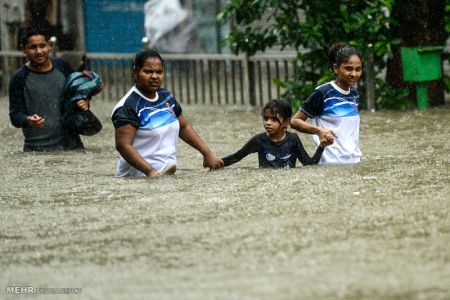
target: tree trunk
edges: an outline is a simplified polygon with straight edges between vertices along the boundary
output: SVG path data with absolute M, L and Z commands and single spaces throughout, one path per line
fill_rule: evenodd
M 393 58 L 388 62 L 386 79 L 391 85 L 399 87 L 408 87 L 410 90 L 411 99 L 415 104 L 415 93 L 413 85 L 403 81 L 400 51 L 400 47 L 444 46 L 447 36 L 445 29 L 444 16 L 445 12 L 445 0 L 398 0 L 393 3 L 392 16 L 399 24 L 392 28 L 394 35 L 401 40 L 401 44 L 393 49 Z M 443 79 L 430 82 L 429 86 L 429 102 L 431 106 L 435 106 L 444 105 L 445 99 Z

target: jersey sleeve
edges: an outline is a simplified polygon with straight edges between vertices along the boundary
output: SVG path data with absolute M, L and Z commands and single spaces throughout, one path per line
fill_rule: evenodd
M 294 137 L 296 145 L 296 153 L 297 157 L 302 164 L 303 165 L 313 165 L 318 164 L 322 156 L 324 148 L 320 147 L 320 146 L 317 148 L 315 153 L 313 157 L 311 158 L 306 151 L 299 138 L 295 133 Z
M 27 113 L 25 105 L 24 92 L 24 88 L 25 82 L 27 75 L 25 69 L 20 69 L 12 78 L 9 84 L 9 114 L 11 122 L 14 126 L 19 128 L 28 127 L 27 120 Z
M 116 109 L 113 113 L 111 118 L 115 129 L 126 125 L 129 124 L 136 128 L 137 129 L 140 127 L 140 123 L 139 118 L 136 111 L 129 106 L 121 106 Z
M 249 140 L 242 148 L 235 153 L 227 156 L 223 158 L 222 159 L 224 163 L 224 166 L 228 166 L 238 162 L 250 154 L 258 151 L 258 141 L 257 136 L 255 136 Z
M 177 118 L 182 114 L 182 109 L 180 105 L 176 100 L 177 99 L 173 98 L 174 102 L 174 105 L 173 110 Z
M 307 99 L 300 108 L 300 110 L 304 112 L 308 117 L 313 118 L 319 115 L 321 115 L 323 108 L 323 102 L 324 98 L 322 93 L 320 90 L 316 90 L 311 93 Z

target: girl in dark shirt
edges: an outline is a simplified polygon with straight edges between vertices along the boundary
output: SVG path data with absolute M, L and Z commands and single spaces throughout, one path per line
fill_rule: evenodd
M 266 104 L 262 110 L 263 125 L 265 129 L 265 133 L 257 134 L 252 138 L 237 152 L 222 159 L 225 166 L 231 165 L 241 160 L 249 154 L 257 152 L 258 154 L 259 167 L 266 168 L 295 168 L 297 159 L 304 165 L 312 165 L 318 163 L 322 155 L 324 149 L 322 144 L 317 148 L 316 152 L 312 158 L 306 152 L 299 138 L 296 134 L 286 131 L 289 125 L 292 114 L 292 109 L 289 103 L 284 100 L 272 100 Z

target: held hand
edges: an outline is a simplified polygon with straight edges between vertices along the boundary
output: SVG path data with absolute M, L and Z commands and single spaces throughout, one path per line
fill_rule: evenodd
M 35 128 L 41 128 L 44 126 L 45 120 L 45 119 L 40 116 L 36 114 L 27 117 L 27 123 L 30 127 Z
M 206 155 L 204 156 L 203 165 L 203 167 L 208 168 L 211 170 L 215 170 L 220 169 L 224 167 L 224 163 L 220 158 L 215 155 L 211 153 L 212 154 Z
M 77 102 L 76 103 L 77 108 L 81 110 L 81 111 L 85 111 L 89 110 L 90 106 L 90 102 L 86 100 L 82 99 Z
M 323 148 L 325 148 L 330 145 L 324 142 L 322 143 L 320 143 L 319 146 Z
M 336 134 L 335 133 L 332 129 L 326 128 L 321 130 L 320 130 L 318 134 L 320 143 L 321 146 L 324 147 L 328 146 L 334 143 L 335 138 L 337 138 Z

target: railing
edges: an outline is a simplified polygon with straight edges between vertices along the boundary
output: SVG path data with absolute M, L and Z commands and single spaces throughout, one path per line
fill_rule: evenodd
M 12 75 L 20 66 L 24 64 L 26 60 L 24 54 L 18 51 L 0 51 L 0 85 L 1 87 L 0 96 L 6 96 L 8 92 L 8 87 L 10 79 Z
M 165 65 L 165 82 L 163 86 L 173 92 L 177 100 L 182 103 L 193 104 L 240 105 L 262 106 L 267 101 L 274 98 L 280 98 L 283 91 L 280 87 L 274 84 L 274 78 L 285 79 L 293 75 L 293 66 L 291 62 L 295 57 L 294 53 L 282 53 L 251 56 L 223 54 L 162 54 Z M 106 84 L 101 96 L 104 100 L 118 101 L 123 97 L 132 85 L 130 70 L 130 60 L 133 54 L 86 53 L 86 61 L 88 68 L 98 73 Z M 6 96 L 8 83 L 15 70 L 25 62 L 25 58 L 21 52 L 12 51 L 6 52 L 0 52 L 1 65 L 2 89 L 1 94 Z M 74 57 L 82 58 L 78 53 L 59 53 L 70 62 L 79 62 Z

